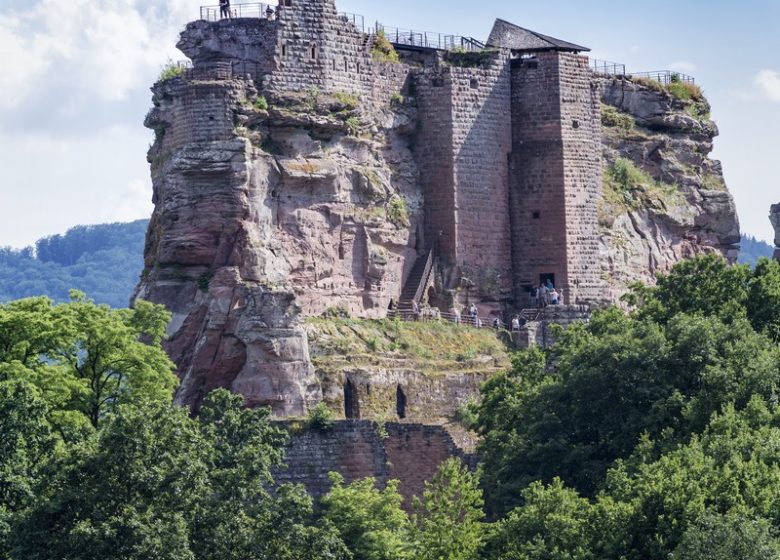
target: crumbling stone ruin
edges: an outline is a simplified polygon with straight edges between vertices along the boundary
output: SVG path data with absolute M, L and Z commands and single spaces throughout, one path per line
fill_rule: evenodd
M 397 401 L 386 408 L 407 422 L 426 422 L 451 415 L 485 376 L 506 364 L 497 356 L 466 356 L 470 373 L 448 361 L 432 379 L 393 358 L 324 370 L 312 360 L 326 335 L 306 318 L 344 314 L 366 318 L 385 318 L 391 300 L 403 307 L 415 303 L 441 314 L 476 302 L 480 316 L 507 318 L 529 306 L 530 288 L 549 278 L 563 294 L 563 303 L 551 320 L 562 322 L 587 315 L 587 307 L 615 300 L 631 281 L 651 278 L 682 258 L 713 251 L 734 259 L 740 232 L 718 163 L 708 158 L 717 129 L 707 115 L 706 101 L 676 99 L 664 89 L 620 75 L 592 72 L 584 48 L 498 20 L 485 43 L 471 38 L 402 32 L 378 25 L 368 30 L 359 16 L 339 15 L 333 0 L 283 0 L 267 18 L 265 5 L 236 18 L 212 21 L 209 15 L 186 25 L 178 45 L 192 62 L 153 86 L 153 106 L 144 123 L 157 135 L 148 155 L 153 179 L 155 209 L 147 234 L 145 269 L 135 297 L 165 304 L 174 315 L 166 345 L 182 379 L 175 400 L 196 408 L 210 390 L 223 386 L 243 395 L 248 406 L 270 406 L 278 418 L 301 416 L 323 399 L 345 417 L 373 417 L 369 403 L 379 393 Z M 629 192 L 615 186 L 615 165 L 632 166 L 647 184 Z M 524 333 L 529 343 L 544 341 L 546 330 L 542 323 Z

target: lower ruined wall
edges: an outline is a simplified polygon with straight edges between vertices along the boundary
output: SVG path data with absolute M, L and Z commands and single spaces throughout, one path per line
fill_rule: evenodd
M 421 495 L 425 481 L 432 478 L 440 464 L 449 457 L 459 457 L 470 467 L 475 467 L 475 457 L 465 453 L 457 447 L 448 432 L 442 426 L 392 423 L 381 425 L 371 421 L 349 420 L 335 422 L 332 428 L 324 431 L 306 430 L 299 432 L 291 431 L 291 438 L 286 453 L 287 468 L 277 469 L 273 474 L 277 484 L 290 483 L 302 483 L 313 497 L 321 497 L 331 488 L 327 473 L 334 471 L 342 474 L 347 483 L 364 477 L 375 477 L 382 487 L 389 480 L 396 479 L 400 481 L 400 491 L 404 498 L 406 508 L 410 506 L 412 496 Z

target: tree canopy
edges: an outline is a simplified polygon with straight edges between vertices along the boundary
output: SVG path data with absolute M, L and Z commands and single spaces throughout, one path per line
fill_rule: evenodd
M 148 220 L 89 226 L 76 226 L 63 235 L 55 235 L 36 241 L 35 246 L 17 250 L 0 247 L 0 303 L 35 296 L 46 296 L 58 302 L 68 301 L 70 289 L 77 289 L 89 295 L 95 302 L 107 304 L 115 308 L 126 308 L 143 267 L 144 238 Z

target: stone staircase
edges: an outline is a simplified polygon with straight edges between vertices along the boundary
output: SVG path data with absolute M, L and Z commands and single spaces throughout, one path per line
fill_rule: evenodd
M 402 315 L 411 315 L 413 312 L 413 301 L 419 304 L 424 295 L 425 289 L 430 279 L 433 269 L 433 249 L 426 253 L 417 259 L 404 286 L 398 302 L 398 313 Z

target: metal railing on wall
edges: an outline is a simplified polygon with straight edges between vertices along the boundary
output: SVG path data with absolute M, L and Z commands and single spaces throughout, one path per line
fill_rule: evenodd
M 221 19 L 232 18 L 260 18 L 275 17 L 276 12 L 276 8 L 270 4 L 260 3 L 248 3 L 244 4 L 239 4 L 231 5 L 228 11 L 228 16 L 224 15 L 220 6 L 201 6 L 200 11 L 200 19 L 208 21 L 217 21 Z
M 365 34 L 375 34 L 381 31 L 394 45 L 416 47 L 437 50 L 463 50 L 469 52 L 485 49 L 485 44 L 472 37 L 432 32 L 418 31 L 387 26 L 378 22 L 372 27 L 366 25 L 365 17 L 359 14 L 343 12 L 338 14 L 346 23 L 350 23 L 359 31 Z M 278 11 L 283 8 L 264 3 L 244 3 L 231 5 L 226 15 L 218 5 L 200 6 L 200 20 L 215 21 L 231 18 L 246 18 L 275 19 Z
M 594 59 L 591 62 L 591 70 L 597 74 L 613 76 L 625 76 L 626 74 L 625 65 L 620 63 L 613 62 Z
M 594 59 L 590 64 L 591 71 L 596 74 L 601 75 L 614 76 L 632 78 L 639 78 L 652 80 L 664 85 L 675 83 L 695 84 L 695 78 L 686 74 L 670 70 L 662 70 L 647 72 L 626 72 L 626 68 L 624 64 L 613 62 Z
M 467 37 L 433 32 L 418 31 L 386 26 L 377 22 L 375 31 L 377 33 L 382 32 L 389 41 L 395 45 L 400 46 L 409 46 L 437 50 L 452 50 L 461 49 L 467 51 L 477 51 L 485 48 L 485 44 L 471 37 Z
M 669 70 L 660 70 L 662 71 L 642 72 L 632 72 L 629 76 L 633 78 L 644 78 L 659 82 L 664 85 L 668 85 L 672 83 L 678 83 L 695 84 L 695 80 L 692 76 Z

